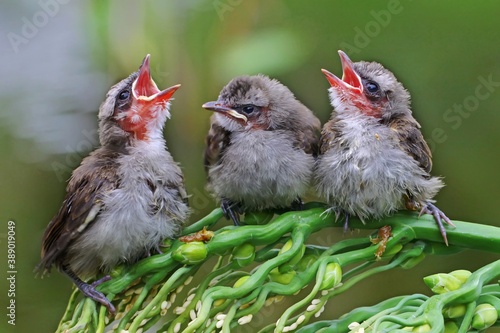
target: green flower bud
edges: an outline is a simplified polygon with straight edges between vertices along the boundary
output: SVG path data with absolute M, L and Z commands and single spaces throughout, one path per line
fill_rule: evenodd
M 467 307 L 465 304 L 457 304 L 459 305 L 455 305 L 447 307 L 443 309 L 443 316 L 446 318 L 457 318 L 461 317 L 466 313 Z
M 449 274 L 460 280 L 461 283 L 464 284 L 472 273 L 470 271 L 466 270 L 456 270 L 449 273 Z
M 408 259 L 400 264 L 400 267 L 404 269 L 410 269 L 414 267 L 418 264 L 425 259 L 426 255 L 425 253 L 421 253 L 421 254 L 415 257 L 412 257 Z
M 304 254 L 305 250 L 305 245 L 304 247 L 303 243 L 300 249 L 296 255 L 291 258 L 288 262 L 283 264 L 279 268 L 280 273 L 285 273 L 290 271 L 293 270 L 294 266 L 301 260 Z M 293 242 L 290 238 L 283 246 L 280 250 L 279 255 L 289 251 L 293 244 Z
M 455 322 L 451 321 L 447 321 L 445 322 L 444 333 L 457 333 L 459 328 Z
M 266 224 L 270 221 L 271 221 L 274 215 L 274 212 L 266 211 L 261 211 L 259 212 L 253 212 L 245 213 L 245 215 L 243 223 L 246 225 L 261 225 Z
M 281 273 L 278 268 L 276 268 L 271 271 L 270 270 L 269 277 L 270 281 L 275 282 L 286 285 L 290 283 L 297 273 L 293 270 L 285 273 Z
M 459 289 L 462 284 L 460 280 L 450 274 L 442 273 L 432 275 L 428 276 L 423 279 L 425 284 L 436 294 L 442 294 L 446 292 L 455 290 Z
M 164 249 L 167 249 L 171 247 L 172 245 L 172 239 L 167 238 L 162 241 L 162 245 L 160 246 Z
M 399 244 L 396 244 L 388 250 L 386 251 L 384 251 L 383 256 L 391 257 L 392 256 L 398 253 L 403 249 L 403 245 L 398 243 Z
M 196 264 L 202 262 L 206 259 L 207 255 L 207 249 L 206 245 L 202 242 L 194 241 L 196 242 L 185 243 L 179 246 L 172 254 L 173 259 L 180 262 L 184 264 Z
M 500 298 L 495 296 L 492 294 L 482 294 L 478 299 L 477 303 L 480 304 L 487 303 L 485 304 L 490 304 L 496 308 L 500 318 Z
M 250 275 L 246 275 L 248 276 L 243 276 L 236 281 L 233 285 L 234 288 L 237 288 L 244 284 L 250 277 Z
M 324 276 L 320 286 L 320 290 L 330 289 L 336 286 L 341 282 L 342 276 L 342 270 L 341 266 L 337 263 L 336 262 L 332 262 L 328 264 L 327 264 Z
M 218 299 L 214 301 L 213 306 L 216 307 L 223 305 L 226 301 L 226 299 Z
M 302 272 L 309 268 L 311 265 L 317 261 L 319 256 L 314 254 L 306 254 L 297 264 L 295 268 L 297 271 Z
M 112 277 L 110 278 L 115 278 L 121 275 L 125 268 L 126 267 L 122 264 L 121 264 L 117 266 L 116 266 L 111 270 L 109 274 Z
M 412 332 L 419 332 L 419 333 L 423 332 L 427 332 L 431 331 L 431 329 L 430 325 L 426 324 L 418 326 L 417 326 L 412 329 Z
M 489 327 L 495 324 L 498 319 L 498 313 L 494 306 L 488 303 L 484 303 L 477 306 L 474 312 L 471 325 L 473 329 L 480 330 L 484 330 Z
M 235 248 L 234 249 L 232 254 L 233 256 L 233 260 L 235 260 L 240 267 L 242 267 L 248 265 L 253 262 L 253 261 L 255 257 L 255 246 L 249 243 L 245 243 Z
M 443 316 L 446 318 L 451 318 L 449 319 L 458 318 L 462 317 L 466 312 L 467 308 L 468 307 L 464 304 L 457 304 L 459 305 L 448 306 L 450 307 L 445 307 L 443 310 Z

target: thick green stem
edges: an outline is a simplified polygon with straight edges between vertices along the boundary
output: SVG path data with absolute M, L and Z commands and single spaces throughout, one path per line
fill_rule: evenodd
M 367 237 L 350 238 L 325 246 L 306 244 L 311 234 L 319 231 L 336 232 L 342 225 L 333 221 L 333 217 L 324 213 L 324 205 L 313 203 L 306 205 L 307 210 L 283 213 L 268 223 L 260 225 L 229 226 L 216 230 L 212 239 L 205 244 L 194 243 L 207 254 L 193 266 L 172 255 L 180 246 L 192 246 L 177 240 L 168 241 L 171 247 L 162 254 L 149 257 L 133 265 L 116 269 L 111 280 L 98 286 L 101 291 L 116 303 L 121 318 L 117 331 L 125 329 L 128 325 L 131 332 L 150 327 L 164 315 L 169 315 L 162 329 L 175 333 L 182 328 L 186 332 L 215 328 L 230 332 L 241 317 L 258 313 L 271 297 L 292 295 L 309 285 L 314 284 L 307 295 L 283 312 L 278 325 L 271 323 L 261 331 L 265 332 L 276 329 L 277 333 L 286 328 L 292 330 L 299 326 L 316 331 L 322 329 L 328 331 L 347 332 L 349 323 L 366 321 L 366 330 L 378 326 L 397 331 L 403 326 L 415 326 L 427 322 L 436 333 L 443 325 L 442 308 L 451 304 L 471 304 L 488 291 L 500 295 L 500 289 L 483 285 L 500 274 L 500 263 L 495 262 L 475 272 L 459 290 L 431 297 L 422 304 L 417 304 L 409 298 L 392 299 L 370 308 L 361 308 L 338 320 L 307 325 L 309 321 L 330 298 L 347 291 L 357 283 L 375 274 L 401 265 L 411 267 L 422 260 L 425 254 L 445 254 L 455 253 L 465 247 L 500 253 L 500 228 L 465 222 L 453 221 L 457 228 L 447 228 L 449 247 L 444 246 L 442 238 L 432 217 L 426 215 L 419 218 L 412 212 L 400 212 L 381 221 L 366 221 L 365 225 L 355 218 L 350 219 L 350 228 L 376 229 L 389 224 L 393 233 L 388 241 L 381 260 L 392 260 L 387 264 L 370 268 L 375 261 L 378 245 L 373 245 Z M 105 309 L 88 299 L 79 300 L 76 290 L 71 298 L 57 332 L 69 331 L 102 332 L 107 321 Z M 204 277 L 195 291 L 190 291 L 188 301 L 177 298 L 185 307 L 185 312 L 174 316 L 175 289 L 214 256 L 220 258 L 210 274 Z M 303 308 L 318 295 L 327 264 L 335 262 L 341 266 L 356 265 L 343 276 L 343 285 L 322 293 L 315 302 L 316 308 L 307 311 Z M 207 216 L 184 229 L 183 235 L 195 233 L 206 227 L 212 228 L 223 215 L 221 209 L 216 209 Z M 234 258 L 232 253 L 243 245 L 248 254 Z M 239 277 L 248 276 L 237 286 L 231 286 Z M 215 319 L 218 313 L 226 314 L 225 319 Z M 167 304 L 169 311 L 161 307 L 163 303 Z M 463 321 L 470 320 L 468 311 Z

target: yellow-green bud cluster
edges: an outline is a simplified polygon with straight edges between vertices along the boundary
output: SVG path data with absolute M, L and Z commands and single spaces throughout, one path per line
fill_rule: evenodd
M 173 259 L 180 262 L 184 264 L 192 264 L 190 265 L 197 264 L 202 262 L 206 259 L 208 252 L 205 243 L 196 241 L 182 244 L 178 248 L 173 251 L 172 256 Z
M 459 289 L 467 280 L 467 278 L 471 275 L 471 271 L 462 270 L 459 270 L 448 273 L 440 273 L 428 276 L 423 279 L 425 284 L 436 294 L 442 294 L 451 291 Z

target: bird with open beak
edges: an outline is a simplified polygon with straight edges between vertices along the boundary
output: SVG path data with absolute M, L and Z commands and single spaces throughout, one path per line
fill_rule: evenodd
M 444 185 L 441 179 L 430 175 L 432 165 L 431 152 L 421 133 L 419 124 L 412 116 L 409 93 L 391 72 L 376 62 L 361 62 L 353 63 L 344 52 L 339 51 L 343 70 L 342 80 L 327 70 L 322 70 L 331 86 L 329 90 L 331 103 L 334 109 L 331 118 L 323 127 L 320 142 L 320 155 L 316 164 L 315 180 L 318 193 L 332 208 L 337 214 L 345 214 L 345 228 L 347 229 L 349 215 L 357 216 L 362 220 L 369 218 L 379 219 L 403 208 L 414 210 L 433 215 L 438 225 L 443 238 L 447 245 L 447 238 L 443 222 L 453 226 L 449 219 L 434 204 L 432 199 Z
M 59 211 L 49 224 L 43 236 L 41 261 L 36 269 L 47 273 L 53 265 L 66 274 L 85 295 L 102 304 L 111 312 L 115 312 L 114 305 L 95 287 L 111 278 L 106 276 L 90 284 L 83 281 L 101 274 L 107 274 L 116 266 L 122 263 L 130 264 L 158 250 L 163 239 L 177 237 L 190 212 L 181 169 L 168 153 L 163 135 L 163 126 L 169 116 L 169 101 L 180 84 L 160 91 L 151 77 L 149 59 L 147 54 L 139 70 L 111 88 L 99 109 L 99 136 L 101 146 L 84 159 L 79 167 L 74 170 L 67 186 L 65 199 Z
M 288 88 L 276 80 L 263 75 L 234 77 L 221 91 L 217 101 L 205 103 L 202 107 L 215 113 L 211 116 L 211 127 L 206 140 L 205 159 L 205 167 L 208 174 L 208 190 L 221 202 L 221 206 L 227 217 L 232 219 L 235 225 L 239 225 L 239 214 L 248 211 L 257 211 L 276 208 L 300 207 L 302 197 L 308 189 L 316 155 L 320 122 L 309 109 L 299 102 Z

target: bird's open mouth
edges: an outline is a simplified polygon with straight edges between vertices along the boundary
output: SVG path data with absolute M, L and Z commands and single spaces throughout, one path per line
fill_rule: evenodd
M 150 65 L 149 60 L 151 55 L 147 54 L 139 70 L 138 76 L 132 84 L 132 100 L 128 110 L 122 113 L 119 121 L 120 125 L 125 131 L 134 133 L 136 137 L 142 140 L 147 136 L 148 128 L 148 124 L 157 123 L 158 127 L 163 125 L 162 119 L 165 119 L 159 115 L 164 115 L 171 116 L 168 112 L 168 103 L 171 98 L 180 85 L 176 85 L 160 91 L 151 76 Z
M 380 117 L 381 115 L 380 105 L 366 97 L 363 81 L 359 74 L 355 71 L 353 62 L 349 58 L 344 52 L 339 50 L 339 54 L 341 59 L 343 74 L 341 79 L 327 70 L 321 69 L 331 86 L 330 90 L 333 95 L 331 95 L 333 105 L 338 111 L 343 110 L 347 110 L 351 111 L 355 109 L 364 114 L 369 116 Z
M 153 80 L 151 76 L 150 65 L 150 55 L 148 54 L 145 58 L 141 66 L 137 79 L 133 82 L 132 87 L 132 92 L 135 98 L 139 101 L 158 103 L 164 103 L 168 102 L 180 85 L 176 85 L 168 88 L 162 91 L 159 90 L 156 84 Z
M 339 79 L 337 76 L 325 69 L 322 69 L 323 74 L 325 75 L 330 84 L 332 88 L 342 91 L 347 92 L 351 95 L 362 95 L 364 90 L 361 78 L 355 71 L 353 67 L 353 62 L 349 58 L 344 52 L 339 50 L 339 54 L 341 59 L 343 74 L 342 79 Z

